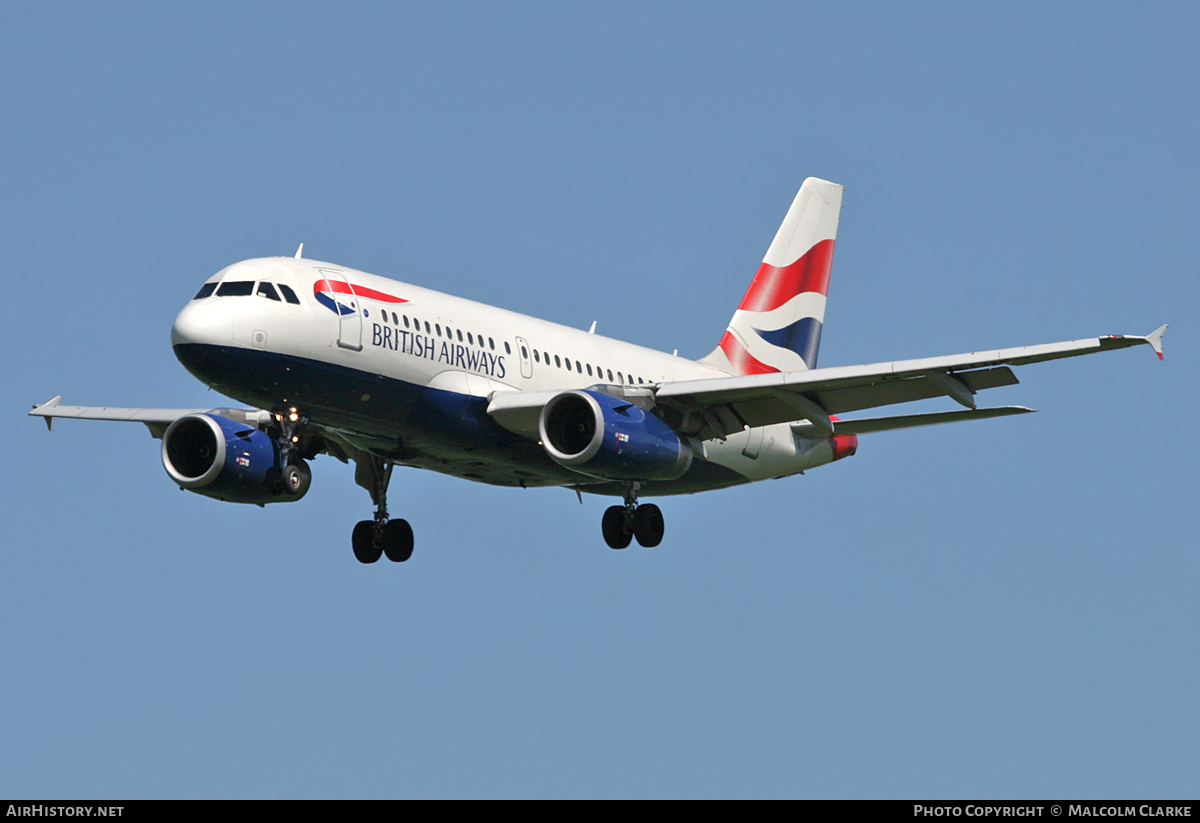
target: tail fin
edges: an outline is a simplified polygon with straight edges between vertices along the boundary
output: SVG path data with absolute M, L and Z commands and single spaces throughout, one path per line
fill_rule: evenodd
M 840 185 L 816 178 L 808 178 L 803 183 L 766 254 L 760 268 L 716 349 L 700 361 L 733 374 L 750 374 L 811 369 L 816 365 L 843 189 Z

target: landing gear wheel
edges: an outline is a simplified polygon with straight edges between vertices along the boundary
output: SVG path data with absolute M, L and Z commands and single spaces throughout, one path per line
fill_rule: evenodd
M 381 540 L 383 551 L 391 562 L 404 562 L 411 557 L 414 545 L 414 538 L 412 529 L 406 520 L 399 519 L 397 520 L 390 520 L 382 527 Z
M 611 506 L 606 510 L 602 520 L 602 531 L 606 544 L 613 549 L 624 549 L 630 544 L 633 534 L 632 526 L 628 514 L 628 510 L 623 506 Z
M 361 521 L 355 525 L 352 535 L 352 544 L 355 557 L 362 563 L 366 564 L 378 562 L 382 554 L 382 547 L 376 542 L 377 524 L 373 521 Z
M 306 463 L 299 461 L 285 466 L 282 471 L 283 490 L 290 496 L 301 497 L 306 493 L 311 483 L 311 471 Z
M 637 507 L 633 512 L 632 529 L 638 543 L 644 547 L 650 548 L 659 545 L 664 535 L 665 523 L 660 508 L 653 504 L 644 504 Z

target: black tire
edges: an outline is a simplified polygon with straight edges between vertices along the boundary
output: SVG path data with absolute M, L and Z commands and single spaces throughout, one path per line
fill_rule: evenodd
M 352 534 L 352 544 L 355 557 L 362 563 L 366 564 L 378 562 L 382 554 L 382 548 L 376 542 L 376 523 L 372 521 L 360 521 L 355 527 Z
M 302 497 L 307 491 L 311 483 L 311 471 L 306 463 L 301 461 L 285 466 L 282 471 L 282 482 L 285 493 L 293 497 Z
M 632 528 L 638 543 L 644 547 L 650 548 L 658 546 L 663 538 L 665 527 L 664 519 L 659 507 L 653 504 L 642 504 L 634 511 Z
M 613 549 L 624 549 L 630 544 L 633 534 L 627 511 L 624 506 L 612 506 L 605 511 L 602 521 L 602 531 L 606 544 Z
M 411 557 L 414 546 L 414 536 L 411 527 L 405 519 L 389 520 L 384 527 L 381 535 L 383 550 L 390 561 L 397 562 L 404 562 Z

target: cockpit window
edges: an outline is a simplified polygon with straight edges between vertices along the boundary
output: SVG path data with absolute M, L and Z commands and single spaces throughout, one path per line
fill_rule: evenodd
M 249 296 L 253 294 L 254 285 L 254 281 L 226 281 L 221 283 L 216 292 L 217 296 Z
M 256 294 L 276 301 L 281 301 L 274 287 L 270 282 L 263 281 L 259 283 Z
M 298 305 L 300 304 L 300 302 L 294 291 L 288 286 L 284 284 L 279 284 L 279 288 L 287 302 Z
M 193 299 L 196 300 L 205 298 L 211 296 L 217 287 L 217 283 L 211 281 L 210 283 L 206 283 L 202 286 Z

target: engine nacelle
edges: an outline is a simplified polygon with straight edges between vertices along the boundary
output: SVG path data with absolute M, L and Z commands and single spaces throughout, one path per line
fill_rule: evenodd
M 576 472 L 603 479 L 636 481 L 671 480 L 682 476 L 691 466 L 693 451 L 674 430 L 659 418 L 625 399 L 590 390 L 575 390 L 561 393 L 550 400 L 543 408 L 539 420 L 539 431 L 544 449 L 555 462 Z
M 253 426 L 214 414 L 192 413 L 175 420 L 164 433 L 161 450 L 163 465 L 171 479 L 184 489 L 228 502 L 258 504 L 294 501 L 303 497 L 307 486 L 294 495 L 283 494 L 279 447 L 271 436 Z

